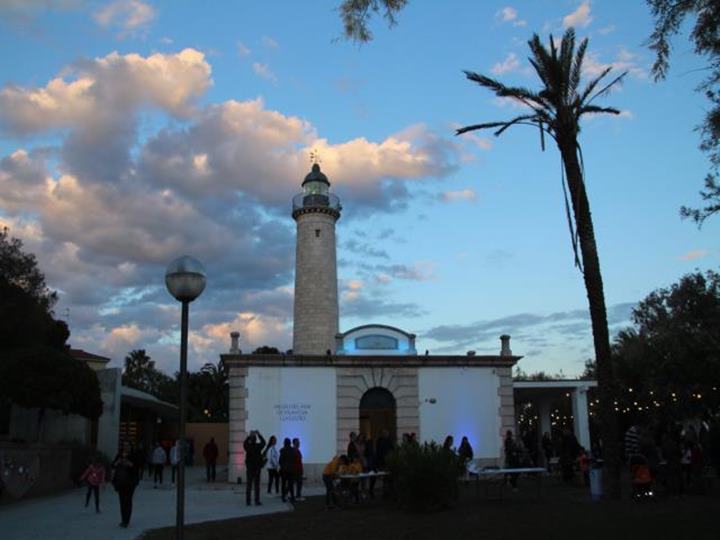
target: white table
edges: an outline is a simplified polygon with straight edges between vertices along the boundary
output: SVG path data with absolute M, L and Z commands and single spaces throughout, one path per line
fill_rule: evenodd
M 537 479 L 538 497 L 539 499 L 541 494 L 542 479 L 547 473 L 547 469 L 540 467 L 497 468 L 482 468 L 478 469 L 474 464 L 469 464 L 467 469 L 469 476 L 465 481 L 470 481 L 474 475 L 476 484 L 476 492 L 479 493 L 481 479 L 491 479 L 501 477 L 502 481 L 499 492 L 500 496 L 502 500 L 504 481 L 507 475 L 517 475 L 518 477 L 523 474 L 533 475 Z M 488 484 L 486 481 L 486 497 L 489 493 Z

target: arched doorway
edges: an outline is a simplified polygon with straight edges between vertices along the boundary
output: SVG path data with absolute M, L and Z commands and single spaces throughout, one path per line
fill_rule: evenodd
M 365 392 L 360 401 L 359 410 L 359 424 L 360 432 L 364 434 L 369 439 L 375 441 L 380 436 L 382 431 L 386 430 L 389 432 L 391 440 L 396 441 L 396 404 L 395 399 L 391 392 L 384 388 L 376 387 Z

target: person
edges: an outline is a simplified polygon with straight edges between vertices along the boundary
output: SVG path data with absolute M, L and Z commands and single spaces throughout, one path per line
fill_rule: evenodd
M 670 496 L 677 497 L 683 494 L 682 468 L 681 462 L 682 454 L 682 450 L 679 441 L 679 436 L 676 431 L 671 428 L 665 434 L 662 441 L 661 452 L 666 464 L 666 483 Z
M 251 506 L 251 495 L 254 490 L 254 495 L 255 505 L 261 505 L 260 496 L 260 475 L 263 465 L 263 457 L 262 452 L 266 444 L 265 440 L 258 430 L 252 430 L 249 435 L 244 441 L 243 445 L 245 452 L 246 478 L 246 505 Z
M 178 439 L 173 446 L 170 451 L 170 456 L 171 472 L 172 484 L 175 484 L 175 480 L 181 456 L 180 446 L 180 442 Z
M 345 474 L 348 475 L 357 475 L 363 472 L 362 464 L 358 456 L 353 460 L 347 459 L 345 463 L 338 468 L 338 474 L 341 475 Z M 359 479 L 343 479 L 341 481 L 341 485 L 349 490 L 353 496 L 355 503 L 360 503 Z
M 100 487 L 104 487 L 105 479 L 105 466 L 99 461 L 99 456 L 95 455 L 91 463 L 86 469 L 80 477 L 80 481 L 85 481 L 87 484 L 87 491 L 85 501 L 85 508 L 89 507 L 89 504 L 91 493 L 94 494 L 94 498 L 96 513 L 100 513 L 99 500 L 99 491 Z
M 145 457 L 147 452 L 146 451 L 144 443 L 141 441 L 137 446 L 133 454 L 132 455 L 132 459 L 136 466 L 138 472 L 138 476 L 139 480 L 143 479 L 145 471 L 146 461 Z
M 365 440 L 364 459 L 363 461 L 364 465 L 364 472 L 372 472 L 377 470 L 373 440 L 369 438 Z M 369 478 L 369 483 L 368 494 L 372 500 L 375 496 L 375 492 L 374 492 L 377 479 L 376 475 Z
M 581 447 L 579 452 L 578 459 L 579 469 L 583 477 L 584 485 L 585 487 L 589 487 L 590 483 L 590 462 L 589 457 L 585 448 Z
M 293 438 L 292 442 L 294 451 L 293 458 L 293 474 L 296 490 L 296 500 L 301 501 L 306 500 L 302 497 L 303 475 L 304 474 L 303 467 L 302 454 L 300 450 L 300 438 Z
M 507 468 L 517 468 L 519 465 L 519 454 L 517 444 L 516 444 L 511 430 L 507 430 L 504 442 L 505 466 Z M 517 474 L 506 475 L 506 480 L 509 478 L 512 488 L 517 489 Z
M 157 442 L 153 451 L 152 460 L 154 475 L 153 474 L 154 488 L 156 489 L 158 485 L 162 486 L 163 482 L 163 476 L 164 468 L 167 458 L 166 452 L 159 442 Z
M 281 493 L 282 501 L 286 503 L 286 498 L 289 493 L 291 503 L 295 501 L 295 496 L 293 470 L 294 464 L 294 451 L 289 438 L 285 438 L 283 442 L 283 447 L 279 453 L 279 462 L 282 485 L 281 488 Z
M 358 453 L 357 445 L 356 444 L 357 436 L 355 432 L 351 432 L 349 436 L 349 441 L 347 449 L 347 456 L 348 460 L 352 461 L 357 457 Z
M 443 449 L 452 453 L 454 453 L 453 445 L 454 443 L 454 439 L 452 435 L 448 435 L 445 440 L 443 445 Z
M 377 439 L 375 451 L 375 468 L 378 470 L 385 470 L 385 461 L 386 457 L 394 448 L 394 446 L 387 429 L 383 429 L 379 438 Z
M 458 449 L 458 455 L 462 463 L 465 465 L 472 461 L 474 456 L 472 447 L 469 442 L 467 436 L 462 436 L 461 443 Z
M 216 464 L 219 452 L 218 447 L 212 436 L 210 440 L 203 448 L 203 455 L 206 465 L 206 478 L 207 482 L 214 482 L 216 479 Z
M 138 482 L 137 469 L 131 458 L 129 445 L 124 442 L 122 448 L 112 463 L 113 472 L 112 483 L 119 496 L 121 519 L 120 527 L 127 528 L 130 522 L 132 511 L 132 498 Z
M 640 426 L 636 424 L 632 424 L 627 430 L 624 437 L 625 460 L 629 460 L 630 456 L 639 453 L 640 449 L 640 439 L 641 433 Z
M 323 469 L 322 479 L 326 490 L 326 509 L 330 510 L 335 507 L 337 503 L 334 490 L 335 477 L 338 475 L 341 468 L 347 465 L 347 455 L 340 455 L 334 457 Z
M 566 428 L 563 432 L 561 443 L 560 460 L 560 464 L 562 472 L 562 477 L 565 482 L 571 482 L 574 475 L 574 464 L 577 457 L 580 446 L 574 434 L 570 429 Z
M 267 459 L 268 481 L 267 493 L 271 495 L 273 483 L 275 487 L 275 495 L 279 493 L 280 476 L 279 467 L 279 453 L 276 447 L 277 438 L 274 435 L 269 438 L 268 444 L 264 452 L 265 458 Z

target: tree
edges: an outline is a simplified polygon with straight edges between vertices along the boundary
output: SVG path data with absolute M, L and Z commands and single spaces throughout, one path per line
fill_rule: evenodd
M 720 188 L 717 171 L 720 166 L 720 93 L 717 88 L 720 81 L 720 4 L 715 0 L 647 0 L 655 21 L 655 28 L 648 41 L 649 46 L 656 54 L 652 72 L 656 81 L 663 80 L 667 77 L 671 47 L 670 39 L 679 33 L 685 20 L 694 16 L 695 20 L 690 36 L 696 54 L 707 58 L 709 74 L 696 90 L 705 94 L 711 105 L 700 128 L 701 134 L 700 148 L 709 155 L 711 163 L 711 171 L 705 178 L 705 190 L 700 192 L 702 199 L 707 203 L 703 209 L 695 209 L 683 206 L 681 210 L 681 216 L 692 218 L 700 227 L 706 218 L 720 211 Z
M 67 352 L 48 347 L 36 347 L 28 349 L 18 349 L 7 355 L 0 367 L 0 395 L 22 407 L 38 409 L 38 424 L 41 428 L 46 409 L 58 410 L 64 414 L 76 414 L 92 419 L 98 418 L 102 413 L 102 403 L 99 384 L 95 372 L 85 363 L 72 358 Z
M 369 22 L 373 15 L 379 15 L 381 11 L 389 26 L 393 26 L 397 23 L 396 16 L 407 4 L 409 0 L 344 0 L 339 7 L 340 14 L 343 24 L 345 37 L 359 43 L 364 43 L 372 40 L 372 33 L 368 27 Z
M 37 345 L 48 345 L 57 349 L 64 349 L 70 333 L 65 322 L 55 320 L 52 316 L 52 308 L 57 299 L 57 295 L 47 287 L 43 273 L 39 270 L 35 256 L 24 252 L 21 240 L 9 236 L 7 227 L 0 231 L 0 351 L 9 351 L 14 349 L 31 347 Z
M 497 137 L 514 125 L 530 125 L 539 129 L 541 144 L 544 150 L 544 135 L 554 138 L 562 158 L 564 175 L 565 207 L 570 229 L 576 265 L 581 269 L 586 287 L 591 319 L 598 378 L 598 389 L 601 402 L 600 421 L 606 463 L 609 467 L 608 493 L 612 497 L 620 497 L 619 471 L 619 447 L 615 420 L 610 401 L 613 385 L 611 353 L 602 278 L 593 225 L 585 183 L 581 148 L 579 144 L 580 120 L 586 114 L 620 114 L 618 109 L 593 105 L 594 100 L 604 95 L 627 74 L 622 74 L 607 82 L 602 82 L 612 69 L 607 68 L 584 87 L 580 88 L 582 71 L 588 40 L 584 39 L 575 51 L 575 34 L 573 28 L 566 30 L 558 50 L 551 35 L 548 50 L 541 42 L 536 33 L 528 43 L 533 56 L 529 60 L 543 85 L 539 91 L 505 85 L 497 80 L 469 71 L 465 72 L 468 79 L 492 91 L 499 97 L 513 99 L 528 107 L 528 112 L 507 121 L 493 122 L 470 125 L 457 130 L 458 135 L 475 130 L 494 129 Z
M 254 354 L 281 354 L 280 350 L 278 348 L 265 345 L 262 346 L 257 348 L 251 353 Z
M 9 232 L 7 226 L 0 231 L 0 281 L 20 289 L 30 298 L 49 313 L 57 300 L 57 294 L 46 286 L 44 274 L 39 270 L 35 256 L 23 251 L 23 244 L 20 239 L 9 237 Z
M 125 361 L 122 378 L 122 384 L 151 394 L 164 401 L 172 403 L 177 402 L 178 396 L 178 392 L 177 377 L 173 378 L 155 368 L 155 363 L 146 353 L 145 349 L 137 349 L 132 351 L 125 357 Z
M 189 420 L 196 422 L 224 422 L 228 421 L 229 403 L 229 370 L 221 360 L 217 364 L 207 363 L 197 372 L 190 373 L 188 380 L 188 390 Z
M 623 395 L 624 389 L 616 395 L 624 409 L 635 408 L 621 402 L 629 397 L 642 406 L 649 402 L 668 415 L 682 418 L 691 415 L 701 415 L 717 412 L 720 404 L 720 274 L 710 271 L 705 274 L 698 272 L 684 276 L 675 284 L 652 292 L 633 310 L 632 319 L 634 326 L 620 332 L 614 345 L 615 373 L 621 389 L 632 388 L 632 396 Z

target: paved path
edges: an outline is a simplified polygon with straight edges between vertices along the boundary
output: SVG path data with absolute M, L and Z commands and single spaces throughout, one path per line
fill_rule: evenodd
M 126 529 L 119 527 L 120 517 L 118 496 L 109 484 L 100 495 L 101 514 L 95 514 L 92 497 L 89 508 L 84 508 L 85 488 L 72 490 L 59 495 L 30 500 L 0 507 L 0 539 L 5 540 L 51 540 L 55 539 L 90 540 L 101 538 L 111 540 L 133 540 L 141 536 L 143 531 L 175 524 L 176 490 L 166 482 L 162 488 L 153 489 L 151 481 L 143 480 L 139 485 L 133 499 L 133 512 L 130 526 Z M 188 471 L 189 484 L 186 496 L 185 523 L 194 523 L 293 510 L 291 504 L 282 502 L 279 497 L 262 497 L 262 506 L 245 506 L 244 487 L 224 483 L 208 484 L 200 481 L 200 473 L 205 474 L 197 467 Z M 316 492 L 318 488 L 306 490 Z

